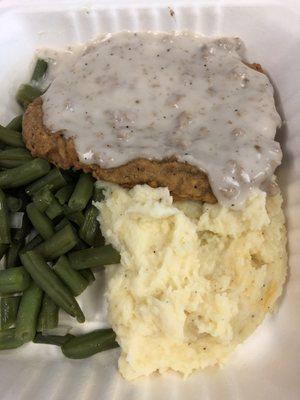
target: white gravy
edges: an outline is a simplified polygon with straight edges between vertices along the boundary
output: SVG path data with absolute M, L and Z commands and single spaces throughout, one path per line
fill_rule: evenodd
M 174 156 L 180 161 L 193 165 L 207 173 L 211 187 L 219 202 L 228 207 L 241 205 L 254 187 L 270 188 L 272 175 L 281 161 L 282 153 L 278 142 L 274 141 L 276 130 L 281 121 L 274 104 L 273 89 L 267 76 L 248 67 L 242 61 L 241 54 L 244 47 L 238 38 L 211 39 L 186 33 L 139 33 L 121 32 L 102 37 L 91 43 L 70 48 L 67 52 L 50 52 L 52 63 L 49 74 L 51 83 L 43 98 L 44 124 L 53 131 L 63 130 L 65 136 L 74 138 L 75 146 L 81 161 L 85 163 L 95 163 L 104 168 L 113 168 L 140 157 L 159 160 Z

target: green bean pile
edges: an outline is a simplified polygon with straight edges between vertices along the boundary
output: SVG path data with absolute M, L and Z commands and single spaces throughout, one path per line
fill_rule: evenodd
M 105 245 L 96 217 L 98 213 L 92 201 L 101 201 L 103 197 L 102 191 L 96 188 L 94 180 L 90 175 L 73 170 L 63 171 L 51 165 L 44 159 L 35 158 L 26 150 L 22 135 L 22 114 L 12 120 L 6 127 L 0 126 L 0 259 L 5 268 L 0 270 L 0 350 L 16 348 L 28 342 L 52 344 L 60 346 L 63 354 L 70 358 L 83 358 L 117 346 L 114 332 L 110 329 L 97 330 L 77 337 L 70 334 L 60 336 L 48 334 L 59 325 L 59 309 L 63 310 L 80 323 L 84 323 L 85 316 L 75 298 L 96 280 L 91 269 L 120 262 L 119 253 L 109 245 Z M 36 97 L 41 96 L 40 83 L 47 72 L 47 63 L 40 58 L 36 64 L 30 83 L 21 85 L 15 98 L 24 110 Z

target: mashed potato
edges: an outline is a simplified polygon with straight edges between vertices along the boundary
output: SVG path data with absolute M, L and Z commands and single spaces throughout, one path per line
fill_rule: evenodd
M 120 372 L 128 380 L 148 375 L 156 371 L 162 373 L 168 370 L 178 371 L 186 376 L 199 369 L 223 363 L 233 349 L 253 331 L 272 307 L 281 293 L 286 274 L 287 263 L 286 248 L 286 234 L 281 206 L 282 200 L 280 195 L 270 198 L 260 191 L 253 194 L 241 211 L 234 211 L 218 205 L 210 205 L 189 201 L 174 203 L 167 188 L 153 189 L 145 185 L 126 190 L 114 185 L 100 183 L 106 190 L 106 199 L 97 205 L 99 209 L 99 221 L 107 242 L 112 244 L 121 254 L 121 265 L 107 267 L 108 282 L 106 296 L 108 303 L 108 316 L 122 350 L 119 365 Z

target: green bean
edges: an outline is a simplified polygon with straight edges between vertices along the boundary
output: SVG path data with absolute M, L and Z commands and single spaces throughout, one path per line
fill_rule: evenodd
M 105 198 L 104 193 L 102 188 L 97 187 L 97 185 L 94 185 L 94 188 L 93 201 L 97 202 L 101 202 Z
M 64 355 L 69 358 L 76 359 L 80 359 L 89 357 L 97 353 L 114 348 L 118 347 L 118 343 L 116 341 L 116 336 L 112 329 L 101 329 L 76 337 L 72 338 L 62 345 L 61 348 Z
M 45 188 L 44 188 L 33 194 L 32 198 L 33 202 L 38 209 L 42 212 L 46 211 L 46 210 L 53 200 L 54 199 L 54 195 L 51 193 L 49 189 Z
M 0 167 L 9 168 L 14 168 L 24 164 L 25 163 L 29 161 L 33 160 L 33 158 L 29 152 L 25 149 L 21 148 L 9 148 L 11 149 L 6 149 L 0 152 Z
M 71 226 L 67 225 L 57 232 L 49 239 L 48 239 L 36 247 L 35 250 L 43 257 L 47 259 L 55 259 L 71 250 L 77 243 L 78 239 L 73 230 Z
M 43 238 L 39 235 L 36 235 L 35 237 L 28 242 L 22 250 L 21 253 L 25 253 L 26 252 L 34 249 L 40 244 L 43 242 Z
M 9 210 L 14 213 L 20 211 L 23 205 L 23 203 L 22 199 L 11 196 L 7 196 L 7 205 Z
M 43 335 L 39 333 L 37 333 L 33 341 L 33 343 L 44 344 L 48 344 L 53 345 L 60 346 L 64 344 L 69 340 L 75 336 L 68 334 L 62 336 L 56 335 Z
M 73 249 L 73 251 L 81 250 L 89 248 L 89 247 L 83 240 L 79 239 L 77 244 L 76 245 Z
M 1 244 L 0 242 L 0 260 L 2 260 L 2 259 L 5 254 L 8 247 L 8 244 Z
M 16 325 L 16 338 L 23 341 L 24 343 L 27 342 L 32 341 L 35 336 L 39 312 L 41 307 L 43 293 L 41 289 L 33 282 L 32 282 L 26 291 L 25 290 L 21 299 L 17 316 Z
M 101 246 L 77 251 L 70 253 L 68 257 L 72 267 L 77 270 L 89 268 L 100 267 L 111 264 L 116 264 L 120 262 L 120 256 L 118 252 L 110 245 Z
M 46 215 L 52 220 L 59 216 L 63 214 L 63 208 L 60 204 L 55 197 L 54 197 L 51 203 L 46 210 Z
M 43 176 L 49 171 L 50 167 L 49 163 L 45 160 L 36 158 L 35 160 L 29 161 L 21 166 L 0 172 L 0 188 L 14 188 L 25 185 Z
M 61 205 L 64 205 L 69 199 L 74 189 L 74 187 L 72 184 L 68 184 L 60 189 L 55 193 L 55 196 Z
M 0 154 L 0 161 L 18 161 L 23 162 L 30 161 L 34 159 L 31 154 L 26 148 L 18 147 L 14 147 L 6 146 L 6 149 L 1 151 Z
M 43 189 L 47 189 L 51 191 L 55 191 L 59 189 L 63 186 L 67 184 L 64 177 L 58 168 L 53 168 L 52 170 L 41 178 L 30 185 L 25 189 L 26 193 L 31 196 Z
M 45 294 L 43 298 L 42 305 L 38 318 L 37 329 L 38 332 L 43 332 L 57 327 L 58 323 L 58 313 L 59 309 L 56 303 L 46 294 Z
M 17 167 L 24 164 L 24 163 L 28 161 L 23 161 L 7 160 L 1 161 L 1 158 L 0 161 L 0 169 L 3 171 L 7 169 L 9 169 Z M 0 158 L 1 156 L 1 151 L 0 153 Z M 5 151 L 7 150 L 2 150 Z
M 56 232 L 60 230 L 64 227 L 68 225 L 73 229 L 72 225 L 71 224 L 67 218 L 63 218 L 56 226 L 55 224 L 55 230 Z
M 7 204 L 6 197 L 3 191 L 0 188 L 0 243 L 7 244 L 11 242 L 10 223 Z
M 19 253 L 24 246 L 24 240 L 23 240 L 16 242 L 12 242 L 8 250 L 5 261 L 5 266 L 6 268 L 10 268 L 15 267 L 15 266 L 20 264 L 19 259 Z
M 38 58 L 32 75 L 31 80 L 37 82 L 44 78 L 45 75 L 48 67 L 48 63 L 44 60 L 40 58 Z
M 69 208 L 74 212 L 77 211 L 81 211 L 85 208 L 93 193 L 94 183 L 93 179 L 90 175 L 85 173 L 81 173 L 77 183 L 68 203 Z
M 34 204 L 35 203 L 31 203 L 27 205 L 26 210 L 28 216 L 31 221 L 32 224 L 37 232 L 41 235 L 43 239 L 49 239 L 54 233 L 54 228 L 50 219 L 44 214 L 39 211 Z
M 10 121 L 8 125 L 6 125 L 6 128 L 16 131 L 21 132 L 22 130 L 22 124 L 23 114 L 17 116 Z
M 92 204 L 90 204 L 85 213 L 84 217 L 84 221 L 79 231 L 79 236 L 87 243 L 91 246 L 95 246 L 95 239 L 102 236 L 100 229 L 99 222 L 97 221 L 97 217 L 99 213 L 98 209 Z M 104 197 L 102 189 L 95 188 L 94 191 L 93 200 L 97 202 L 101 201 Z M 101 242 L 105 243 L 103 240 Z
M 77 318 L 78 322 L 84 322 L 85 317 L 76 300 L 70 291 L 50 268 L 41 256 L 36 251 L 30 251 L 20 256 L 23 264 L 33 279 L 40 288 L 44 290 L 47 295 L 62 309 L 72 316 Z
M 80 273 L 88 282 L 90 286 L 96 279 L 94 273 L 90 270 L 92 269 L 82 269 L 81 271 L 80 269 Z
M 8 269 L 0 270 L 0 292 L 3 296 L 3 294 L 12 294 L 23 291 L 29 287 L 30 281 L 30 277 L 26 271 L 23 267 L 14 267 Z
M 93 247 L 100 247 L 105 245 L 105 239 L 102 235 L 102 233 L 100 229 L 100 225 L 98 229 L 97 227 L 97 230 L 93 245 Z
M 20 296 L 15 296 L 13 297 L 4 297 L 0 298 L 0 331 L 3 330 L 11 328 L 15 323 L 19 306 Z
M 19 254 L 25 243 L 25 239 L 29 232 L 30 232 L 31 226 L 30 222 L 26 214 L 24 214 L 21 228 L 16 230 L 13 236 L 12 242 L 8 249 L 5 261 L 5 267 L 8 268 L 13 267 L 20 264 L 19 255 Z
M 82 212 L 81 211 L 73 212 L 71 211 L 69 207 L 65 205 L 64 207 L 63 205 L 64 213 L 69 220 L 73 222 L 78 226 L 80 227 L 83 224 L 84 220 L 84 216 Z
M 19 162 L 20 164 L 19 165 L 23 163 L 24 164 L 25 162 L 33 160 L 33 158 L 31 154 L 27 149 L 19 147 L 14 147 L 10 148 L 6 148 L 6 149 L 1 151 L 0 154 L 0 162 L 11 161 Z M 4 165 L 2 166 L 6 167 L 8 166 Z
M 96 235 L 101 235 L 99 226 L 99 222 L 97 221 L 97 217 L 99 213 L 99 212 L 96 207 L 91 204 L 87 209 L 84 216 L 84 220 L 83 223 L 80 228 L 79 233 L 80 238 L 90 245 L 91 246 L 93 246 L 95 241 Z
M 5 160 L 1 161 L 0 159 L 0 167 L 1 171 L 4 171 L 8 169 L 19 167 L 29 161 L 29 160 L 24 161 L 12 160 Z M 0 152 L 0 156 L 1 158 L 1 154 Z M 33 160 L 33 158 L 30 159 Z M 2 150 L 5 151 L 7 150 Z
M 0 331 L 0 350 L 14 349 L 15 348 L 20 347 L 23 343 L 23 341 L 15 337 L 16 330 L 13 328 L 14 329 L 9 329 L 2 331 Z
M 78 272 L 71 267 L 68 260 L 67 256 L 61 256 L 58 260 L 53 266 L 53 270 L 70 289 L 74 296 L 78 296 L 80 294 L 85 290 L 88 285 L 88 281 Z
M 25 109 L 33 100 L 40 96 L 43 92 L 38 88 L 29 84 L 21 84 L 19 88 L 16 95 L 16 99 L 19 104 Z
M 16 147 L 25 147 L 25 145 L 23 140 L 22 135 L 20 132 L 9 129 L 4 127 L 0 125 L 0 142 L 1 142 L 9 146 Z

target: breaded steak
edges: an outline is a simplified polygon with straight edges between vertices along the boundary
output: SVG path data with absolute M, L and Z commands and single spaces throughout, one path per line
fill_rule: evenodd
M 73 139 L 66 139 L 63 135 L 63 131 L 51 132 L 43 123 L 43 119 L 42 98 L 38 98 L 27 107 L 23 120 L 23 136 L 27 147 L 31 152 L 35 156 L 44 158 L 61 168 L 66 169 L 73 167 L 89 172 L 97 179 L 119 184 L 124 187 L 130 188 L 137 184 L 147 184 L 153 187 L 168 187 L 172 195 L 176 199 L 189 199 L 198 200 L 209 203 L 215 203 L 216 199 L 211 189 L 207 175 L 196 167 L 191 165 L 176 161 L 176 159 L 166 159 L 161 161 L 149 160 L 142 158 L 136 159 L 120 167 L 105 169 L 95 164 L 83 164 L 79 159 L 75 147 Z M 260 72 L 264 72 L 259 64 L 247 64 L 252 68 Z
M 61 168 L 66 169 L 73 167 L 89 172 L 97 179 L 111 182 L 119 184 L 124 187 L 130 188 L 137 184 L 148 184 L 153 187 L 168 187 L 175 199 L 191 199 L 204 201 L 210 203 L 215 203 L 216 199 L 211 190 L 206 174 L 195 167 L 175 160 L 152 161 L 142 158 L 134 160 L 126 164 L 116 168 L 104 169 L 95 164 L 90 165 L 80 162 L 72 139 L 65 139 L 61 131 L 53 133 L 43 125 L 42 99 L 38 98 L 28 106 L 23 118 L 23 136 L 27 147 L 31 152 L 35 156 L 44 158 Z

